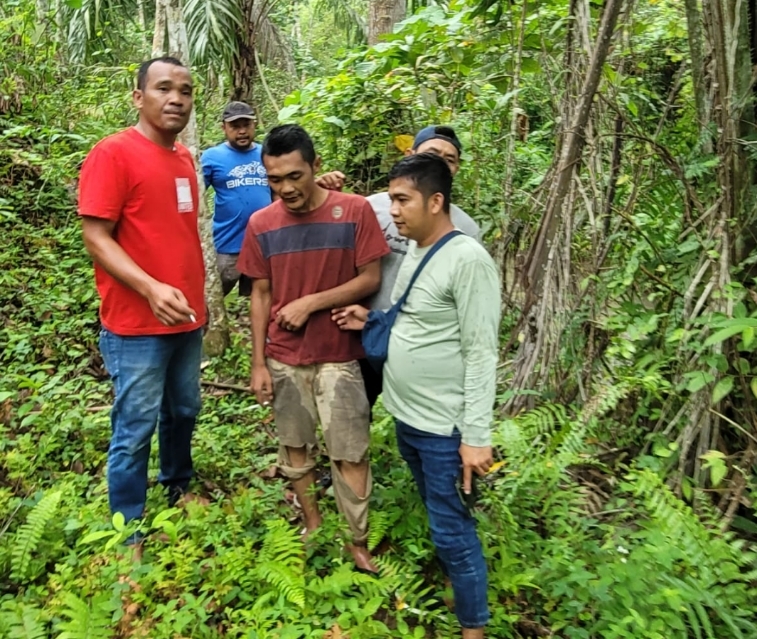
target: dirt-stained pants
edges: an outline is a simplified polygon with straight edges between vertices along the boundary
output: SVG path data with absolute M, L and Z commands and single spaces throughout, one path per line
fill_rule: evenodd
M 300 479 L 315 468 L 317 444 L 316 427 L 320 421 L 328 454 L 332 462 L 331 469 L 337 506 L 346 518 L 356 543 L 363 543 L 367 540 L 368 522 L 368 504 L 372 487 L 371 471 L 368 465 L 365 494 L 358 496 L 345 481 L 336 462 L 344 461 L 358 463 L 366 460 L 370 438 L 370 409 L 358 361 L 292 366 L 268 358 L 267 365 L 272 376 L 274 396 L 273 407 L 279 442 L 279 468 L 291 480 Z M 304 467 L 291 467 L 287 448 L 306 448 L 307 458 Z

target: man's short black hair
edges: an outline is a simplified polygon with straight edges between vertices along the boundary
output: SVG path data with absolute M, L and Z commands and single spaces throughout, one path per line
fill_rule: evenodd
M 411 181 L 419 192 L 420 191 L 426 202 L 434 194 L 441 193 L 444 199 L 443 204 L 443 212 L 450 213 L 450 206 L 452 183 L 452 174 L 446 161 L 434 153 L 420 153 L 407 156 L 394 165 L 388 176 L 389 182 L 399 178 L 405 178 Z
M 288 154 L 296 151 L 300 151 L 302 157 L 309 165 L 313 166 L 316 156 L 314 145 L 312 139 L 304 128 L 295 124 L 288 124 L 275 127 L 270 131 L 263 142 L 262 151 L 263 156 L 267 155 L 276 157 Z
M 156 63 L 165 63 L 181 67 L 187 67 L 179 59 L 169 56 L 163 56 L 161 57 L 155 58 L 145 61 L 140 66 L 137 75 L 137 89 L 143 91 L 145 90 L 146 86 L 148 71 L 151 66 Z

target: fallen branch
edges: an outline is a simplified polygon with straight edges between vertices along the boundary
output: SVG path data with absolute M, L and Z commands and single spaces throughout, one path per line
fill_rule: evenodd
M 245 393 L 250 393 L 252 392 L 249 387 L 238 385 L 219 382 L 206 380 L 201 380 L 202 385 L 216 388 L 228 390 L 232 390 Z

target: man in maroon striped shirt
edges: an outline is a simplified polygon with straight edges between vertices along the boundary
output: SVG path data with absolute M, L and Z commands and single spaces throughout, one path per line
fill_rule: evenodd
M 370 410 L 358 362 L 363 356 L 359 333 L 341 331 L 330 317 L 332 309 L 367 299 L 380 288 L 380 259 L 390 251 L 369 202 L 360 196 L 332 191 L 319 187 L 314 180 L 320 164 L 308 133 L 298 125 L 286 125 L 274 128 L 264 141 L 262 153 L 270 187 L 281 198 L 250 218 L 238 263 L 238 270 L 253 279 L 251 310 L 253 353 L 251 386 L 261 404 L 272 403 L 280 442 L 279 467 L 292 483 L 303 510 L 306 536 L 320 525 L 321 517 L 313 492 L 315 476 L 316 425 L 320 422 L 332 466 L 335 498 L 351 529 L 353 540 L 348 546 L 359 569 L 376 572 L 367 548 L 367 514 L 372 482 L 368 455 Z

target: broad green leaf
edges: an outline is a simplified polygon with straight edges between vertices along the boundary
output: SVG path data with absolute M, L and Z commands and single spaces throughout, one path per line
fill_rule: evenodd
M 742 332 L 744 328 L 743 326 L 733 326 L 724 328 L 711 335 L 704 343 L 705 346 L 711 346 L 726 340 Z
M 335 116 L 328 116 L 324 118 L 324 122 L 332 124 L 342 129 L 346 129 L 346 123 L 342 119 Z
M 736 326 L 743 328 L 749 326 L 757 328 L 757 318 L 751 317 L 747 317 L 745 318 L 736 318 L 728 319 L 718 322 L 718 326 L 723 328 L 727 327 Z
M 713 389 L 712 398 L 712 403 L 717 404 L 723 399 L 733 390 L 734 380 L 732 376 L 728 376 L 719 380 Z
M 458 48 L 453 46 L 448 49 L 448 52 L 451 58 L 455 63 L 459 64 L 463 61 L 464 57 L 464 52 Z
M 300 104 L 294 104 L 287 106 L 283 107 L 278 113 L 278 121 L 281 123 L 287 123 L 293 120 L 294 116 L 300 111 Z
M 122 512 L 116 512 L 112 518 L 112 524 L 115 530 L 119 532 L 123 531 L 125 526 L 125 518 Z
M 174 515 L 180 511 L 176 508 L 169 508 L 159 512 L 154 518 L 152 522 L 152 527 L 157 528 L 165 521 L 169 519 Z
M 161 525 L 162 529 L 170 538 L 171 542 L 175 542 L 178 537 L 178 530 L 176 526 L 172 521 L 168 520 L 164 520 Z
M 692 374 L 686 388 L 689 392 L 693 393 L 697 392 L 713 381 L 714 377 L 710 372 L 698 371 Z
M 751 326 L 747 326 L 744 330 L 742 334 L 742 339 L 744 343 L 744 348 L 749 348 L 753 341 L 755 336 L 755 329 Z
M 751 382 L 750 385 L 752 392 L 755 397 L 757 397 L 757 377 L 753 377 Z
M 102 539 L 111 537 L 118 534 L 112 530 L 104 530 L 102 531 L 95 531 L 85 536 L 79 540 L 79 544 L 88 544 Z
M 727 474 L 728 469 L 725 460 L 725 456 L 721 451 L 715 450 L 710 450 L 699 457 L 706 463 L 702 466 L 710 471 L 710 477 L 712 485 L 716 486 L 720 484 Z

